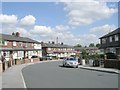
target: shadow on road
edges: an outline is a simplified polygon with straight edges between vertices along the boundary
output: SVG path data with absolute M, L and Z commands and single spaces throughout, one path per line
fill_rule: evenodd
M 59 67 L 64 68 L 75 68 L 73 67 L 67 66 L 59 65 Z

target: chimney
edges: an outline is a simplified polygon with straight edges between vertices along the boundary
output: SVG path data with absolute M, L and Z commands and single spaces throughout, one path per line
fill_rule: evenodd
M 55 44 L 53 40 L 52 43 L 53 44 Z
M 58 36 L 56 39 L 56 44 L 58 44 Z
M 61 45 L 63 45 L 63 42 L 61 42 Z
M 15 35 L 14 31 L 12 34 L 13 35 Z
M 48 43 L 50 44 L 50 40 Z
M 16 36 L 19 37 L 20 37 L 20 33 L 18 32 L 16 32 Z
M 42 40 L 41 44 L 43 47 L 44 42 Z

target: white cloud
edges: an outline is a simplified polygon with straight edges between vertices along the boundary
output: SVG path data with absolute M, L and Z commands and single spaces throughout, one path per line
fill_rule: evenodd
M 16 27 L 16 31 L 14 32 L 19 32 L 20 34 L 20 36 L 25 37 L 30 37 L 31 36 L 30 31 L 29 33 L 26 29 L 22 28 Z
M 54 30 L 58 32 L 62 32 L 67 30 L 71 28 L 68 26 L 60 25 L 56 25 L 58 26 L 55 26 Z
M 74 45 L 78 43 L 83 45 L 87 45 L 94 42 L 94 43 L 98 43 L 99 41 L 98 37 L 97 36 L 93 34 L 79 35 L 74 35 L 72 32 L 65 30 L 67 29 L 69 28 L 63 29 L 63 27 L 64 26 L 58 25 L 60 26 L 56 26 L 55 28 L 48 27 L 44 26 L 33 26 L 35 27 L 31 30 L 30 31 L 30 32 L 33 37 L 34 34 L 35 38 L 36 38 L 41 41 L 47 42 L 50 41 L 55 41 L 56 43 L 56 39 L 58 36 L 58 40 L 59 44 L 61 42 L 63 42 L 67 44 Z M 64 32 L 60 30 L 64 30 L 66 31 L 64 31 Z M 56 27 L 58 28 L 56 29 L 55 29 Z M 56 31 L 59 30 L 61 31 Z M 60 28 L 61 26 L 62 28 Z
M 35 23 L 36 18 L 34 16 L 30 15 L 26 16 L 25 17 L 21 19 L 20 24 L 26 26 L 30 25 L 34 25 Z
M 90 32 L 96 34 L 100 36 L 104 35 L 116 29 L 117 27 L 113 25 L 106 24 L 106 25 L 95 27 L 90 29 Z
M 86 1 L 82 2 L 83 1 L 81 0 L 81 2 L 71 2 L 73 1 L 69 2 L 64 2 L 65 6 L 64 10 L 65 9 L 67 12 L 68 10 L 68 15 L 67 15 L 69 18 L 69 22 L 68 22 L 70 25 L 77 26 L 90 24 L 96 21 L 97 20 L 108 18 L 112 15 L 117 12 L 117 9 L 111 8 L 108 7 L 106 3 L 107 2 L 101 2 L 93 0 L 88 0 L 85 2 Z
M 42 36 L 48 36 L 53 34 L 53 32 L 51 28 L 52 27 L 40 26 L 33 26 L 35 27 L 31 30 L 30 31 L 31 33 L 36 34 Z
M 0 14 L 0 23 L 7 25 L 14 24 L 16 24 L 18 22 L 17 17 L 18 16 L 12 15 L 6 15 Z

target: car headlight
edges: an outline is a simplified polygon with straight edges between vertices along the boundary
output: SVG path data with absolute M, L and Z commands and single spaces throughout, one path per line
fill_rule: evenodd
M 73 64 L 71 61 L 70 64 Z

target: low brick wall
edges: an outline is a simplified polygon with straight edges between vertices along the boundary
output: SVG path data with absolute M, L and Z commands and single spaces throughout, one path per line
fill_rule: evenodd
M 11 67 L 13 64 L 13 60 L 11 59 L 9 59 L 8 63 L 8 67 Z
M 120 71 L 120 61 L 116 60 L 105 60 L 104 63 L 104 67 L 107 68 L 112 68 L 119 69 Z
M 17 65 L 21 64 L 21 60 L 17 60 L 16 63 Z
M 34 57 L 33 62 L 37 62 L 41 60 L 39 58 L 35 58 Z
M 5 61 L 5 70 L 8 69 L 8 61 Z
M 24 63 L 30 63 L 31 62 L 30 59 L 24 59 Z
M 2 62 L 0 62 L 0 73 L 4 71 L 3 70 Z

